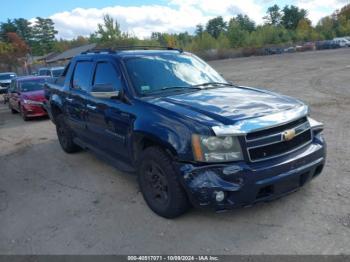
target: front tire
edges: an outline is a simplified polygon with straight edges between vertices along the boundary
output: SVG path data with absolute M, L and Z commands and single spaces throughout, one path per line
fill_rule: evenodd
M 73 138 L 74 138 L 73 134 L 69 127 L 66 123 L 63 115 L 61 114 L 56 117 L 56 130 L 59 142 L 63 150 L 67 153 L 73 153 L 81 150 L 81 148 L 73 142 Z
M 174 166 L 171 157 L 159 147 L 148 147 L 142 154 L 140 162 L 138 181 L 141 191 L 146 202 L 151 209 L 153 211 L 160 216 L 167 218 L 175 218 L 185 213 L 190 208 L 190 204 L 186 193 L 180 183 L 179 179 L 179 175 Z
M 28 121 L 28 117 L 27 116 L 24 108 L 20 105 L 19 107 L 20 109 L 20 114 L 22 118 L 24 121 Z
M 9 103 L 8 106 L 11 111 L 12 114 L 16 114 L 18 112 L 12 108 L 11 103 Z

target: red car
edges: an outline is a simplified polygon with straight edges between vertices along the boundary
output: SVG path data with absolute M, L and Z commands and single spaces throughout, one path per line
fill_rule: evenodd
M 35 117 L 46 116 L 47 114 L 42 105 L 45 99 L 44 94 L 44 89 L 43 89 L 45 82 L 51 77 L 33 76 L 28 76 L 24 77 L 19 77 L 12 80 L 11 84 L 8 91 L 9 97 L 9 107 L 13 113 L 19 112 L 25 121 L 30 118 Z

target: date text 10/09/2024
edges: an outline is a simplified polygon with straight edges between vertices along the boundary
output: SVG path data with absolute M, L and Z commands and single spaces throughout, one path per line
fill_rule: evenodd
M 128 256 L 127 259 L 129 261 L 219 261 L 219 258 L 216 256 L 199 255 L 197 256 L 180 256 L 176 255 L 172 256 L 171 255 L 163 256 L 159 255 L 153 256 L 147 255 L 149 256 Z

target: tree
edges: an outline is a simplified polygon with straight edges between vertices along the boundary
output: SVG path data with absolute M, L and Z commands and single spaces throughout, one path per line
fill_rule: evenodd
M 335 31 L 335 23 L 334 19 L 330 16 L 328 16 L 321 19 L 316 27 L 316 30 L 326 39 L 332 39 L 336 36 Z
M 1 23 L 0 26 L 0 40 L 7 42 L 8 42 L 7 34 L 10 32 L 16 32 L 17 30 L 16 26 L 12 20 L 10 19 L 8 19 L 7 22 Z
M 195 35 L 201 37 L 204 31 L 203 25 L 199 24 L 197 25 L 196 26 Z
M 96 32 L 99 37 L 101 42 L 106 42 L 121 39 L 122 35 L 120 28 L 120 26 L 118 22 L 114 20 L 111 16 L 107 14 L 108 15 L 104 15 L 103 19 L 104 23 L 102 24 L 98 24 L 98 28 L 97 32 Z
M 238 14 L 235 19 L 238 23 L 240 25 L 241 29 L 246 31 L 251 32 L 255 30 L 255 22 L 252 20 L 246 15 Z
M 216 39 L 219 37 L 220 33 L 225 32 L 227 28 L 227 23 L 223 20 L 222 16 L 219 16 L 215 18 L 209 20 L 206 26 L 206 30 L 210 35 Z
M 16 32 L 20 38 L 21 37 L 27 44 L 30 44 L 33 39 L 33 30 L 29 21 L 23 18 L 18 18 L 20 19 L 14 19 L 13 22 L 16 28 Z
M 249 32 L 243 29 L 241 25 L 237 20 L 236 18 L 231 18 L 229 22 L 229 24 L 227 32 L 228 39 L 230 42 L 231 47 L 238 48 L 236 47 L 241 47 L 245 45 L 247 37 L 249 36 Z
M 283 15 L 281 21 L 282 25 L 287 29 L 294 30 L 297 28 L 299 21 L 303 19 L 307 19 L 307 11 L 304 9 L 300 9 L 292 4 L 290 7 L 287 5 L 283 8 Z
M 35 23 L 33 27 L 33 46 L 32 44 L 33 53 L 37 55 L 41 55 L 46 54 L 52 51 L 54 46 L 55 38 L 55 36 L 58 32 L 55 30 L 53 21 L 48 18 L 44 19 L 46 18 L 37 17 Z
M 17 34 L 13 32 L 9 32 L 8 34 L 7 32 L 6 38 L 8 39 L 8 43 L 1 43 L 0 41 L 0 61 L 3 63 L 8 65 L 8 69 L 11 70 L 11 67 L 20 65 L 24 65 L 23 64 L 29 51 L 29 47 L 27 45 Z
M 280 8 L 277 4 L 274 5 L 268 8 L 266 13 L 267 15 L 262 18 L 264 19 L 266 24 L 277 26 L 278 25 L 281 23 L 282 16 Z
M 309 40 L 312 32 L 312 28 L 311 23 L 308 19 L 301 19 L 298 24 L 297 29 L 296 27 L 296 32 L 297 40 L 305 41 Z

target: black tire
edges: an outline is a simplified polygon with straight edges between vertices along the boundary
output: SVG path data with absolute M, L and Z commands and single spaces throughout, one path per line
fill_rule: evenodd
M 186 193 L 180 183 L 179 179 L 179 175 L 174 166 L 171 157 L 159 147 L 149 147 L 142 153 L 140 161 L 138 179 L 141 192 L 148 206 L 158 215 L 167 218 L 175 218 L 185 213 L 190 208 L 190 204 Z
M 20 114 L 22 118 L 24 121 L 28 121 L 28 117 L 26 115 L 25 111 L 21 105 L 19 106 L 20 110 Z
M 10 103 L 9 102 L 8 106 L 11 111 L 12 114 L 16 114 L 17 112 L 17 111 L 13 109 Z
M 63 115 L 61 114 L 57 116 L 55 120 L 56 124 L 56 130 L 59 142 L 63 150 L 67 153 L 72 153 L 77 152 L 81 150 L 81 148 L 73 142 L 73 137 L 74 137 L 72 132 L 66 123 Z

